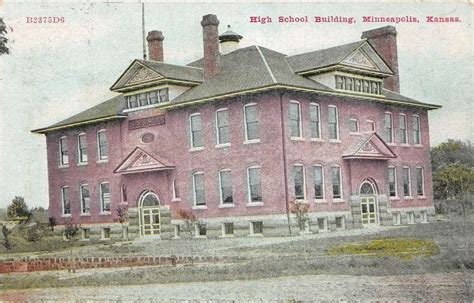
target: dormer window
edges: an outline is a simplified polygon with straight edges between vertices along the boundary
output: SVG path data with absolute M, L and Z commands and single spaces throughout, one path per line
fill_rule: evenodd
M 336 76 L 336 88 L 339 89 L 343 89 L 343 77 L 339 76 Z
M 127 96 L 128 108 L 130 109 L 139 107 L 143 107 L 169 101 L 169 88 L 163 88 L 161 89 L 143 93 Z
M 368 93 L 370 92 L 369 87 L 369 81 L 365 80 L 363 80 L 363 91 L 364 93 Z
M 381 95 L 381 83 L 380 81 L 360 79 L 356 77 L 353 77 L 337 75 L 335 76 L 336 84 L 336 89 L 356 92 L 360 92 L 372 94 L 376 94 Z
M 357 92 L 361 92 L 362 90 L 361 91 L 362 86 L 361 84 L 362 80 L 358 79 L 355 79 L 354 85 L 355 87 L 355 91 Z

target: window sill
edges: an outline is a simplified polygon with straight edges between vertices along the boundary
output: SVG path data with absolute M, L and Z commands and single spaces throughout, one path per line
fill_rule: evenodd
M 415 198 L 411 196 L 404 196 L 403 199 L 406 200 L 412 200 Z
M 260 233 L 256 234 L 252 233 L 247 236 L 249 237 L 263 237 L 263 233 Z
M 80 216 L 83 217 L 89 217 L 92 215 L 89 213 L 81 213 Z
M 319 204 L 326 203 L 327 203 L 327 200 L 325 199 L 314 199 L 315 204 L 316 203 L 321 203 Z
M 405 143 L 400 144 L 401 147 L 406 147 L 404 148 L 409 147 L 410 147 L 410 145 Z
M 320 138 L 310 138 L 310 141 L 313 142 L 325 142 L 325 140 Z
M 204 150 L 204 147 L 192 147 L 194 148 L 190 148 L 189 151 L 190 152 L 195 152 Z
M 195 205 L 197 206 L 193 206 L 192 209 L 195 210 L 203 210 L 207 209 L 207 206 L 205 205 Z
M 181 198 L 174 198 L 170 201 L 173 202 L 180 202 L 181 200 Z
M 346 202 L 345 199 L 339 198 L 335 199 L 333 199 L 333 203 L 345 203 Z
M 302 137 L 290 137 L 290 140 L 293 141 L 304 141 L 306 140 Z
M 193 237 L 196 239 L 207 239 L 207 235 L 197 235 Z
M 246 206 L 249 207 L 257 207 L 262 206 L 265 204 L 262 202 L 250 202 L 252 203 L 247 203 Z
M 363 134 L 359 132 L 351 132 L 348 134 L 353 135 L 361 136 Z
M 397 146 L 397 144 L 392 142 L 387 142 L 387 145 L 390 146 Z
M 218 237 L 220 238 L 235 238 L 235 235 L 234 234 L 230 234 L 228 235 L 222 235 Z
M 81 163 L 77 163 L 78 168 L 79 167 L 83 166 L 87 166 L 88 164 L 88 162 L 79 162 Z
M 251 140 L 247 140 L 242 143 L 244 144 L 251 144 L 260 143 L 260 139 L 253 139 Z
M 100 215 L 111 215 L 111 212 L 109 211 L 103 211 L 98 214 Z
M 400 197 L 396 196 L 394 197 L 389 197 L 389 200 L 392 201 L 396 201 L 400 200 Z
M 62 214 L 61 217 L 65 218 L 69 218 L 73 215 L 69 214 Z
M 61 169 L 69 168 L 69 165 L 59 165 L 58 168 Z
M 96 163 L 100 164 L 104 163 L 108 163 L 108 159 L 99 159 L 101 160 L 97 160 Z
M 330 139 L 329 142 L 332 143 L 340 143 L 343 142 L 339 139 Z
M 231 143 L 226 143 L 222 144 L 219 144 L 215 145 L 215 148 L 223 148 L 230 147 L 231 145 Z
M 221 204 L 217 207 L 220 208 L 234 208 L 235 206 L 235 204 L 234 203 L 231 203 L 227 204 Z
M 305 199 L 295 199 L 295 203 L 303 204 L 307 204 L 309 202 Z
M 425 196 L 418 196 L 417 199 L 422 200 L 427 199 L 427 197 Z
M 421 148 L 424 146 L 421 144 L 414 144 L 414 147 L 417 148 Z

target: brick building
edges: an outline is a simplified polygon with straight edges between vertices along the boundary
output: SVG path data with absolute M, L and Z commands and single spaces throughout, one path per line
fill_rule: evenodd
M 159 236 L 165 239 L 179 237 L 182 224 L 176 213 L 178 209 L 192 210 L 200 219 L 196 237 L 280 235 L 288 234 L 288 224 L 297 225 L 288 210 L 293 200 L 310 206 L 310 221 L 305 228 L 308 232 L 370 226 L 427 222 L 434 212 L 429 147 L 428 111 L 439 107 L 400 95 L 397 50 L 396 29 L 390 26 L 362 32 L 362 40 L 353 43 L 291 56 L 259 46 L 239 47 L 240 35 L 229 29 L 219 36 L 217 16 L 207 15 L 202 18 L 204 57 L 183 67 L 164 62 L 162 32 L 154 31 L 148 33 L 149 60 L 134 60 L 110 88 L 117 96 L 65 120 L 32 132 L 46 134 L 48 160 L 50 212 L 61 223 L 70 220 L 81 225 L 83 238 L 104 239 L 121 237 L 125 232 L 134 237 Z M 128 208 L 130 220 L 125 230 L 116 221 L 116 209 L 121 206 Z

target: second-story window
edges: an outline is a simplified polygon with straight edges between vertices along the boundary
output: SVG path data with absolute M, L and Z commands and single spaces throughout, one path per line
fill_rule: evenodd
M 109 187 L 109 183 L 107 183 L 103 182 L 105 183 L 100 183 L 100 198 L 101 212 L 110 212 L 111 208 L 111 201 Z
M 220 203 L 223 204 L 232 204 L 233 202 L 232 184 L 231 175 L 231 171 L 229 170 L 220 170 L 219 173 L 220 196 Z
M 69 165 L 68 147 L 67 144 L 67 137 L 61 137 L 59 140 L 59 149 L 60 163 L 58 163 L 62 166 L 66 166 Z
M 90 199 L 89 188 L 88 184 L 82 184 L 80 187 L 80 191 L 81 209 L 81 213 L 89 213 L 90 211 Z
M 140 106 L 144 106 L 148 105 L 148 102 L 147 93 L 142 93 L 138 95 L 139 99 L 139 104 Z
M 245 129 L 245 137 L 246 141 L 258 140 L 259 138 L 259 124 L 257 116 L 257 105 L 255 104 L 248 104 L 244 106 Z
M 335 140 L 339 139 L 338 121 L 338 117 L 337 108 L 334 106 L 329 106 L 328 109 L 329 138 Z
M 190 126 L 191 146 L 192 148 L 196 148 L 203 147 L 203 136 L 202 131 L 201 114 L 197 113 L 191 115 L 189 121 L 190 119 Z
M 294 138 L 300 138 L 301 136 L 301 120 L 300 109 L 300 105 L 299 103 L 295 101 L 291 101 L 289 104 L 289 110 L 290 130 L 290 136 Z
M 384 118 L 384 138 L 387 143 L 392 143 L 393 141 L 393 127 L 392 114 L 387 112 L 386 111 Z
M 216 126 L 217 144 L 219 144 L 217 145 L 230 143 L 229 132 L 229 124 L 228 113 L 228 109 L 221 109 L 217 111 L 216 112 Z
M 108 158 L 108 144 L 107 140 L 106 131 L 105 130 L 101 130 L 97 132 L 97 136 L 98 156 L 98 160 L 107 160 Z
M 399 114 L 399 139 L 400 143 L 404 144 L 408 143 L 407 136 L 407 129 L 406 116 L 403 114 Z
M 128 106 L 129 108 L 133 108 L 138 107 L 138 99 L 137 95 L 133 95 L 128 97 Z
M 298 164 L 293 166 L 293 171 L 294 189 L 295 199 L 298 200 L 304 200 L 305 198 L 305 184 L 304 169 L 303 165 Z
M 375 121 L 371 120 L 367 120 L 368 128 L 371 131 L 375 132 L 376 130 L 376 126 Z
M 359 127 L 359 120 L 356 118 L 350 118 L 349 121 L 349 129 L 350 133 L 358 133 L 360 132 Z
M 205 188 L 204 177 L 204 173 L 198 172 L 193 174 L 193 194 L 194 206 L 204 206 L 206 205 L 205 196 Z
M 420 118 L 418 115 L 414 115 L 413 118 L 413 142 L 416 146 L 417 145 L 421 144 L 420 125 Z
M 320 138 L 320 114 L 319 105 L 317 104 L 310 104 L 310 137 L 313 138 Z
M 78 137 L 78 162 L 81 163 L 86 163 L 88 162 L 87 149 L 86 134 L 79 134 Z

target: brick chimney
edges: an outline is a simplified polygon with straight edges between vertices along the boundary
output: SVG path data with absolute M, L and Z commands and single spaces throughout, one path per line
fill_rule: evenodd
M 213 76 L 219 72 L 219 61 L 220 57 L 219 50 L 219 45 L 218 28 L 219 22 L 216 15 L 210 14 L 202 16 L 201 25 L 203 29 L 203 37 L 204 59 L 204 79 L 207 79 Z
M 399 93 L 400 91 L 399 75 L 399 71 L 397 49 L 397 32 L 395 27 L 391 26 L 387 26 L 379 28 L 371 30 L 362 32 L 362 39 L 367 39 L 377 52 L 384 60 L 394 73 L 394 75 L 384 79 L 384 88 Z
M 161 31 L 154 30 L 149 32 L 146 38 L 148 42 L 148 46 L 149 60 L 158 61 L 163 62 L 164 59 L 163 44 L 164 37 Z

